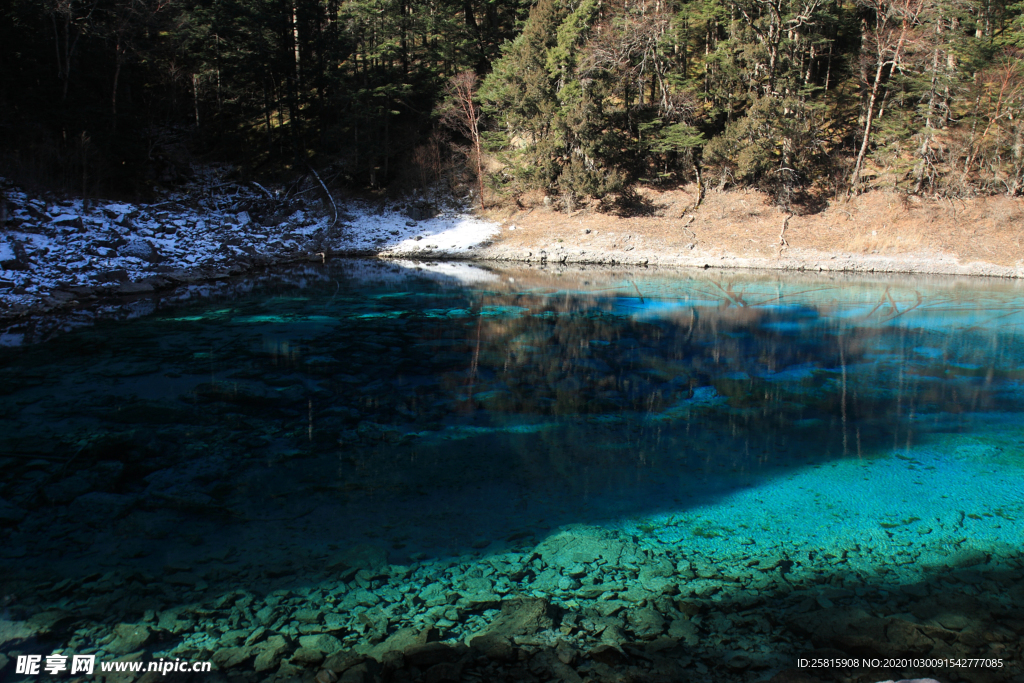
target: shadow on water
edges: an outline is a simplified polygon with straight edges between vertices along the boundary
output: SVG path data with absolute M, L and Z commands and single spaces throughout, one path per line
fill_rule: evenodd
M 1019 554 L 994 551 L 1024 513 L 1019 497 L 994 487 L 991 510 L 957 498 L 967 475 L 1000 477 L 1012 489 L 1024 463 L 1016 440 L 1024 351 L 1015 333 L 1015 292 L 929 292 L 907 285 L 748 277 L 647 277 L 608 271 L 566 275 L 481 271 L 419 280 L 393 268 L 355 264 L 292 288 L 180 305 L 129 323 L 98 323 L 37 345 L 4 351 L 0 400 L 4 603 L 0 650 L 15 654 L 63 644 L 112 656 L 170 651 L 219 656 L 225 670 L 261 656 L 276 633 L 288 644 L 258 679 L 332 665 L 294 646 L 319 633 L 360 652 L 332 662 L 339 675 L 363 665 L 369 677 L 414 681 L 434 666 L 459 663 L 456 681 L 477 657 L 484 680 L 565 680 L 609 678 L 599 669 L 639 667 L 634 680 L 682 680 L 673 666 L 735 680 L 759 680 L 763 672 L 805 681 L 784 661 L 811 644 L 821 657 L 1006 653 L 1019 646 L 1021 598 L 1000 602 L 997 589 L 1019 578 Z M 487 622 L 519 625 L 470 651 L 447 645 L 411 651 L 431 640 L 486 632 Z M 391 639 L 411 628 L 422 642 L 392 642 L 407 658 L 379 663 Z M 992 583 L 965 602 L 941 597 L 948 587 Z M 576 655 L 543 639 L 550 631 L 576 642 Z M 448 588 L 435 598 L 411 596 L 433 583 Z M 299 647 L 327 654 L 338 648 L 322 640 Z M 136 640 L 117 624 L 149 624 Z M 881 680 L 877 667 L 842 680 Z M 331 605 L 303 617 L 297 605 Z M 347 616 L 333 624 L 323 614 L 333 609 Z M 886 557 L 901 570 L 886 576 Z

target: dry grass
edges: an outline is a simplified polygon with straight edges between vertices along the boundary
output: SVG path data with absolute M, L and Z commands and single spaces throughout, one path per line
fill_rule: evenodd
M 539 192 L 488 210 L 487 217 L 518 229 L 502 231 L 501 244 L 510 248 L 535 250 L 558 245 L 575 248 L 620 251 L 633 247 L 678 254 L 694 248 L 706 253 L 750 257 L 776 257 L 782 254 L 780 233 L 787 214 L 759 192 L 739 190 L 709 191 L 701 207 L 693 211 L 696 189 L 692 186 L 666 191 L 644 189 L 641 198 L 647 210 L 641 215 L 618 215 L 596 201 L 579 207 L 569 215 L 557 210 L 557 197 L 548 206 Z M 833 201 L 820 213 L 791 216 L 784 233 L 789 250 L 805 249 L 828 253 L 898 255 L 955 255 L 961 262 L 982 261 L 1011 267 L 1024 257 L 1019 237 L 1024 220 L 1024 200 L 1005 197 L 990 197 L 967 200 L 949 200 L 913 197 L 885 191 L 872 191 L 848 200 Z

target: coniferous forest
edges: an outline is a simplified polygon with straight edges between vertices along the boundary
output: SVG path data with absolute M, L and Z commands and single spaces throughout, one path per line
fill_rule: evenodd
M 806 204 L 874 187 L 941 196 L 1021 195 L 1024 184 L 1024 3 L 1007 0 L 536 0 L 27 0 L 7 0 L 0 10 L 0 172 L 22 184 L 81 195 L 138 195 L 189 172 L 183 158 L 233 162 L 248 175 L 282 178 L 316 169 L 328 182 L 356 190 L 415 190 L 456 172 L 496 202 L 539 191 L 556 197 L 566 209 L 587 198 L 629 197 L 639 185 L 758 188 L 782 204 Z

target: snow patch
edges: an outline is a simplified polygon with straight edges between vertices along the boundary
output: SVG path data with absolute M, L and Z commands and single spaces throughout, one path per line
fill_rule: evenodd
M 154 204 L 73 200 L 43 203 L 0 179 L 13 212 L 0 247 L 0 260 L 10 261 L 24 253 L 25 268 L 4 272 L 4 288 L 0 290 L 0 317 L 51 307 L 54 301 L 75 301 L 107 292 L 116 293 L 128 282 L 153 277 L 155 288 L 198 277 L 249 270 L 252 266 L 339 255 L 380 255 L 385 257 L 430 259 L 467 257 L 499 233 L 500 226 L 453 210 L 425 220 L 415 220 L 395 206 L 383 209 L 360 205 L 339 207 L 338 215 L 317 203 L 272 187 L 270 192 L 252 184 L 220 183 L 219 169 L 197 169 L 192 184 L 160 195 Z M 483 282 L 490 277 L 485 270 L 445 266 L 416 267 L 462 282 Z M 408 212 L 419 219 L 434 209 L 421 197 Z M 139 293 L 139 288 L 127 288 L 123 293 Z M 75 286 L 86 290 L 69 292 Z

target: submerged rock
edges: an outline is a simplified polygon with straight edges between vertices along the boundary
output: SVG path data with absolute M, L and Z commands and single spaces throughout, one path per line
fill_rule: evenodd
M 627 619 L 631 628 L 638 638 L 645 640 L 652 640 L 662 634 L 665 629 L 666 622 L 663 616 L 656 610 L 652 607 L 647 606 L 628 613 Z
M 254 665 L 256 672 L 263 672 L 268 671 L 277 667 L 288 650 L 288 646 L 284 637 L 280 635 L 274 635 L 269 638 L 258 646 L 259 652 L 255 660 Z
M 218 668 L 223 669 L 238 667 L 252 659 L 254 653 L 252 647 L 235 647 L 225 648 L 215 651 L 210 659 Z
M 551 628 L 554 624 L 559 611 L 542 598 L 524 598 L 504 601 L 501 607 L 501 612 L 479 635 L 489 635 L 510 638 L 516 636 L 531 635 L 543 629 Z
M 115 640 L 107 646 L 107 650 L 111 653 L 117 655 L 127 654 L 136 651 L 149 642 L 152 636 L 152 633 L 147 625 L 143 624 L 132 624 L 122 623 L 114 628 Z
M 403 653 L 406 663 L 421 668 L 433 666 L 445 662 L 449 662 L 458 658 L 460 654 L 459 648 L 440 642 L 427 643 L 412 645 L 406 648 Z
M 0 497 L 0 524 L 12 524 L 21 521 L 28 514 L 22 509 Z
M 545 565 L 559 569 L 574 567 L 580 564 L 592 564 L 600 560 L 605 564 L 615 567 L 625 562 L 636 563 L 642 559 L 637 544 L 614 533 L 598 527 L 575 527 L 549 537 L 536 547 L 534 552 L 540 556 Z
M 342 650 L 342 642 L 337 638 L 329 634 L 319 634 L 315 635 L 301 636 L 299 639 L 300 647 L 315 650 L 328 655 Z
M 476 636 L 470 640 L 470 647 L 492 660 L 502 662 L 514 661 L 515 657 L 515 652 L 509 639 L 503 635 L 495 633 L 489 633 L 484 635 Z
M 73 517 L 84 520 L 89 520 L 95 523 L 100 523 L 123 516 L 136 504 L 137 498 L 131 495 L 102 492 L 91 492 L 78 497 L 69 505 L 69 512 Z

